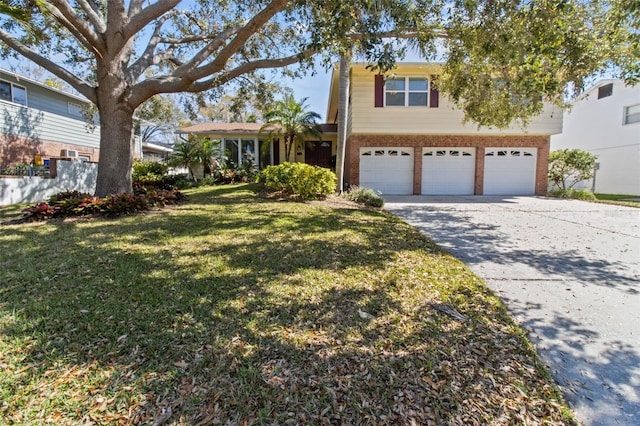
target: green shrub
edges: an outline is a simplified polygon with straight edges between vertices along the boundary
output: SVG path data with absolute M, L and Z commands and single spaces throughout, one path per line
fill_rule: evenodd
M 589 201 L 594 201 L 598 198 L 590 191 L 586 190 L 578 190 L 571 188 L 566 189 L 556 189 L 548 191 L 548 195 L 552 197 L 582 200 Z
M 325 198 L 328 195 L 335 192 L 336 183 L 337 179 L 335 174 L 328 169 L 301 163 L 284 163 L 277 166 L 269 166 L 264 169 L 259 176 L 259 182 L 263 183 L 267 189 L 274 191 L 281 191 L 285 193 L 298 196 L 305 200 Z
M 343 193 L 343 197 L 351 201 L 368 206 L 380 208 L 384 205 L 384 201 L 382 197 L 374 192 L 372 189 L 354 186 L 347 192 Z
M 132 178 L 133 180 L 154 181 L 162 180 L 168 171 L 168 166 L 165 164 L 159 162 L 147 160 L 134 160 L 133 167 Z

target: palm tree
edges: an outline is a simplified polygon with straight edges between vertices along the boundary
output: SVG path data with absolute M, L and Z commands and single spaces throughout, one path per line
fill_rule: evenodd
M 168 159 L 167 163 L 173 167 L 186 167 L 194 181 L 197 181 L 193 168 L 200 163 L 200 153 L 197 144 L 194 143 L 194 138 L 188 138 L 190 139 L 177 142 L 174 146 L 174 151 Z
M 319 138 L 321 137 L 321 131 L 316 121 L 321 118 L 319 114 L 311 111 L 307 111 L 308 106 L 306 102 L 308 98 L 304 98 L 298 103 L 292 95 L 286 95 L 284 100 L 275 102 L 273 108 L 265 113 L 265 123 L 259 131 L 268 133 L 272 141 L 281 137 L 283 138 L 285 153 L 285 160 L 291 163 L 291 153 L 294 146 L 303 146 L 305 136 L 309 135 Z

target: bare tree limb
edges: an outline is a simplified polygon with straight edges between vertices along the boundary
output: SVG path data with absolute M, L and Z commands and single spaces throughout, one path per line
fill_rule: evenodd
M 298 54 L 286 57 L 270 59 L 263 59 L 245 63 L 229 71 L 216 76 L 210 79 L 202 81 L 195 82 L 185 91 L 192 92 L 199 92 L 210 89 L 214 87 L 220 86 L 230 81 L 243 75 L 259 69 L 272 68 L 280 68 L 300 62 L 302 59 L 310 57 L 318 52 L 313 49 L 308 49 Z
M 155 24 L 155 28 L 143 53 L 134 63 L 129 66 L 127 71 L 132 81 L 135 81 L 148 67 L 154 63 L 154 57 L 156 48 L 161 41 L 160 34 L 165 21 L 170 18 L 172 14 L 170 13 L 158 19 L 158 20 Z
M 239 30 L 235 36 L 218 54 L 212 62 L 202 67 L 197 68 L 190 72 L 188 78 L 194 81 L 212 74 L 223 69 L 230 57 L 241 49 L 249 38 L 255 34 L 262 26 L 285 7 L 290 0 L 274 0 L 268 5 L 255 15 Z
M 142 6 L 144 0 L 131 0 L 130 3 L 128 12 L 128 16 L 133 16 L 137 14 L 141 10 Z
M 160 17 L 172 9 L 180 3 L 180 0 L 160 0 L 130 16 L 130 20 L 122 29 L 123 35 L 126 41 L 127 40 L 134 36 L 152 21 Z
M 12 37 L 0 28 L 0 39 L 10 47 L 28 59 L 40 66 L 46 69 L 70 85 L 93 103 L 97 103 L 97 97 L 95 89 L 88 85 L 71 73 L 54 62 L 41 56 L 23 44 Z
M 204 61 L 209 58 L 211 54 L 221 47 L 228 38 L 240 31 L 241 27 L 229 27 L 216 36 L 211 42 L 197 53 L 187 62 L 182 66 L 175 70 L 173 74 L 177 76 L 184 76 L 195 69 Z
M 99 10 L 94 3 L 90 3 L 86 0 L 77 0 L 78 3 L 86 13 L 89 20 L 98 33 L 104 33 L 106 30 L 106 24 L 104 18 Z
M 50 3 L 44 2 L 45 5 L 48 5 L 49 11 L 70 31 L 81 41 L 84 40 L 89 43 L 88 50 L 99 52 L 100 57 L 106 50 L 106 46 L 101 38 L 88 24 L 86 20 L 78 16 L 67 1 L 53 0 Z M 64 17 L 64 19 L 59 18 Z

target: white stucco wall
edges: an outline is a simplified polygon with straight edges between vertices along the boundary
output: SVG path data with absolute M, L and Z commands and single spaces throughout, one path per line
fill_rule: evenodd
M 562 134 L 551 136 L 551 150 L 568 148 L 585 150 L 598 156 L 599 169 L 596 173 L 595 192 L 640 195 L 640 123 L 624 124 L 624 107 L 640 104 L 640 85 L 634 87 L 626 86 L 619 80 L 607 80 L 599 83 L 574 104 L 573 108 L 564 114 Z M 598 87 L 613 82 L 613 96 L 598 99 Z
M 34 203 L 44 201 L 56 193 L 69 190 L 74 190 L 94 194 L 97 177 L 97 163 L 59 160 L 57 163 L 57 178 L 27 177 L 12 177 L 0 178 L 0 205 L 7 205 L 19 203 Z

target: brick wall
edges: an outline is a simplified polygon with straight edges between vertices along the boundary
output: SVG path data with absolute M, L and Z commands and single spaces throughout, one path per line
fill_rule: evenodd
M 422 147 L 476 147 L 475 195 L 483 194 L 484 166 L 484 149 L 490 147 L 537 148 L 535 195 L 546 195 L 548 180 L 547 174 L 550 137 L 521 135 L 511 136 L 479 136 L 457 135 L 408 135 L 404 136 L 382 135 L 357 135 L 351 135 L 347 142 L 346 169 L 345 175 L 349 184 L 355 185 L 359 184 L 359 152 L 361 147 L 414 147 L 414 194 L 421 194 Z
M 0 135 L 0 166 L 8 166 L 20 162 L 31 163 L 37 154 L 44 158 L 60 158 L 63 150 L 74 150 L 78 151 L 79 155 L 88 156 L 90 161 L 97 162 L 99 158 L 99 149 L 83 146 L 48 141 L 44 140 L 27 138 L 9 135 Z

